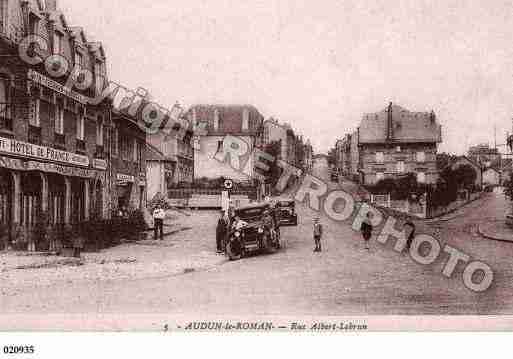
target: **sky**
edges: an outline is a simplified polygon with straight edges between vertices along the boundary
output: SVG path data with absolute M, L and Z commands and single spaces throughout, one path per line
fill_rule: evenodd
M 357 128 L 364 113 L 382 111 L 391 101 L 412 111 L 435 111 L 442 126 L 443 141 L 438 152 L 465 153 L 469 146 L 480 143 L 494 144 L 494 127 L 498 146 L 505 143 L 506 132 L 512 132 L 513 100 L 513 2 L 493 0 L 396 1 L 392 0 L 355 1 L 245 0 L 86 0 L 57 0 L 70 25 L 83 27 L 90 41 L 102 41 L 106 52 L 110 79 L 129 88 L 143 87 L 151 93 L 153 100 L 170 109 L 177 102 L 186 107 L 198 103 L 229 104 L 252 104 L 267 118 L 271 116 L 292 125 L 296 132 L 311 140 L 316 153 L 327 152 L 338 139 Z

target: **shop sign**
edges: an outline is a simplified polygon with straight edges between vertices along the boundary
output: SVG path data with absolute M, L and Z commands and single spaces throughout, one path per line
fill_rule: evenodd
M 25 170 L 25 164 L 22 160 L 5 157 L 0 156 L 0 167 L 15 170 Z
M 72 176 L 86 178 L 93 178 L 97 177 L 98 171 L 82 168 L 69 167 L 56 164 L 52 163 L 46 163 L 33 161 L 29 161 L 27 164 L 27 170 L 47 172 L 48 173 L 55 173 L 60 174 L 66 176 Z
M 29 70 L 27 75 L 28 79 L 55 91 L 68 97 L 80 103 L 84 104 L 88 103 L 87 97 L 78 93 L 63 85 L 37 72 L 33 70 Z
M 135 182 L 135 177 L 130 175 L 122 174 L 117 174 L 117 177 L 118 185 L 126 185 L 126 184 Z
M 95 170 L 64 166 L 52 163 L 48 163 L 32 161 L 28 161 L 26 162 L 19 159 L 16 159 L 0 156 L 0 167 L 14 170 L 27 171 L 39 171 L 47 173 L 54 173 L 66 176 L 70 176 L 94 179 L 93 178 L 103 179 L 105 175 L 103 172 Z
M 0 153 L 4 153 L 45 160 L 59 162 L 67 164 L 77 165 L 86 167 L 89 166 L 89 158 L 85 156 L 42 146 L 32 144 L 7 138 L 0 137 Z
M 93 159 L 93 167 L 100 170 L 106 170 L 107 168 L 107 161 L 102 159 Z

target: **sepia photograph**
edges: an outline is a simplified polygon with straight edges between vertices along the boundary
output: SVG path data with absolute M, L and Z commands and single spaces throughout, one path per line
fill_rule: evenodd
M 0 331 L 227 333 L 358 333 L 384 331 L 513 331 L 513 31 L 513 1 L 418 0 L 370 1 L 242 0 L 0 0 Z M 3 354 L 34 354 L 33 347 L 12 345 L 3 346 Z

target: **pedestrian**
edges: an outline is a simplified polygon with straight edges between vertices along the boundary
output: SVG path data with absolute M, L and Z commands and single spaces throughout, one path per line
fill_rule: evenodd
M 315 245 L 314 253 L 315 252 L 320 252 L 322 251 L 321 242 L 323 232 L 323 228 L 319 217 L 315 217 L 314 219 L 313 230 L 313 234 Z
M 154 239 L 157 240 L 159 236 L 159 231 L 160 233 L 160 240 L 163 240 L 164 235 L 163 234 L 163 224 L 165 217 L 165 212 L 160 205 L 157 205 L 154 210 L 153 212 L 154 224 Z
M 416 228 L 414 223 L 408 220 L 404 223 L 405 231 L 407 234 L 406 248 L 410 251 L 411 245 L 415 236 L 415 230 Z
M 77 258 L 81 258 L 81 252 L 83 249 L 85 243 L 84 232 L 84 228 L 80 225 L 72 230 L 73 238 L 73 257 Z
M 217 253 L 220 254 L 224 252 L 225 248 L 225 244 L 227 232 L 227 226 L 228 224 L 226 220 L 226 216 L 224 211 L 220 211 L 220 217 L 219 217 L 216 229 L 216 237 Z
M 367 214 L 363 221 L 362 220 L 361 229 L 362 235 L 364 239 L 365 245 L 365 249 L 370 250 L 368 242 L 372 235 L 373 226 L 372 226 L 370 218 L 370 213 L 367 213 Z

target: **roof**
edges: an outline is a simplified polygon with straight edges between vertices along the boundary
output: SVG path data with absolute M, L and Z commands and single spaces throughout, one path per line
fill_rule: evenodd
M 263 127 L 264 117 L 253 105 L 226 105 L 204 104 L 198 104 L 191 107 L 187 112 L 189 116 L 193 110 L 196 114 L 196 122 L 207 123 L 207 135 L 222 134 L 230 133 L 233 134 L 246 132 L 250 133 L 254 133 L 263 131 Z M 248 125 L 249 131 L 242 131 L 243 114 L 246 109 L 248 112 Z M 216 132 L 214 129 L 214 121 L 216 113 L 219 115 L 219 128 Z
M 462 160 L 469 162 L 472 165 L 478 168 L 481 168 L 480 164 L 479 164 L 468 157 L 466 156 L 458 156 L 450 161 L 449 165 L 452 167 L 459 161 Z
M 359 128 L 359 143 L 379 143 L 390 142 L 395 143 L 420 142 L 437 143 L 441 142 L 441 126 L 437 121 L 434 112 L 412 112 L 392 103 L 390 106 L 380 112 L 367 114 L 364 115 Z M 389 107 L 391 110 L 391 139 L 387 140 L 389 128 Z

